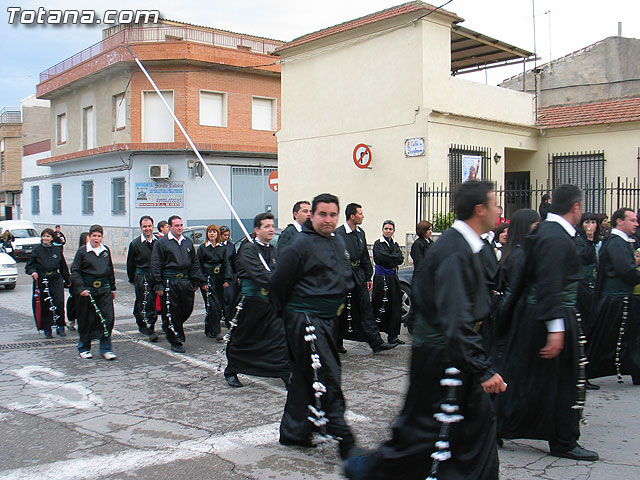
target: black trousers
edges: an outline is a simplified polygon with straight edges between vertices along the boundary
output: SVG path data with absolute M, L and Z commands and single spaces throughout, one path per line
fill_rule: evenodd
M 165 291 L 161 298 L 161 303 L 162 327 L 168 342 L 175 346 L 181 345 L 185 340 L 183 325 L 192 313 L 194 304 L 194 293 L 192 283 L 187 279 L 170 279 L 165 281 Z M 166 287 L 168 281 L 169 291 L 168 297 L 169 309 L 167 307 L 167 294 Z M 168 313 L 170 313 L 173 330 L 170 326 L 169 317 Z
M 137 273 L 135 279 L 134 285 L 135 295 L 135 300 L 133 314 L 140 332 L 144 334 L 149 335 L 154 332 L 157 319 L 157 313 L 155 309 L 155 294 L 153 290 L 153 283 L 148 275 Z M 145 286 L 145 280 L 147 285 Z
M 316 346 L 322 366 L 317 372 L 319 379 L 326 388 L 326 392 L 321 398 L 321 406 L 329 421 L 326 426 L 328 433 L 340 439 L 340 454 L 346 453 L 355 443 L 354 437 L 344 418 L 345 402 L 341 387 L 341 366 L 336 346 L 335 319 L 325 319 L 308 314 L 289 310 L 285 310 L 284 320 L 289 352 L 289 361 L 292 373 L 288 390 L 287 398 L 280 427 L 280 438 L 285 441 L 303 443 L 310 440 L 315 427 L 307 418 L 309 414 L 308 405 L 315 405 L 313 382 L 313 371 L 310 358 L 311 352 L 309 343 L 304 339 L 307 320 L 315 326 Z
M 65 322 L 64 297 L 64 283 L 62 277 L 58 274 L 47 277 L 49 293 L 49 296 L 45 292 L 45 286 L 43 282 L 44 277 L 39 275 L 37 285 L 40 292 L 40 311 L 41 319 L 40 330 L 51 331 L 52 326 L 64 326 Z M 55 313 L 58 317 L 56 324 L 54 325 L 54 314 L 53 307 L 55 307 Z M 34 298 L 33 296 L 32 305 L 35 317 L 35 311 L 36 307 Z M 35 294 L 36 283 L 35 281 L 33 287 Z

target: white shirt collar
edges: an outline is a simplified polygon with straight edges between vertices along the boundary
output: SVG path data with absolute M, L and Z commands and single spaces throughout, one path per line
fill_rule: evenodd
M 346 221 L 344 224 L 344 227 L 347 234 L 349 234 L 353 232 L 354 231 Z M 359 225 L 358 227 L 356 224 L 356 231 L 360 231 Z
M 254 240 L 255 242 L 256 243 L 263 246 L 268 246 L 266 247 L 270 246 L 270 244 L 266 244 L 256 237 Z
M 147 241 L 146 236 L 145 238 L 144 234 L 141 234 L 140 239 L 141 242 L 143 242 Z M 152 242 L 158 239 L 154 236 L 156 235 L 152 235 L 152 237 L 151 241 L 148 242 L 150 243 L 154 243 Z
M 478 253 L 483 248 L 484 244 L 480 237 L 466 222 L 459 220 L 455 220 L 453 224 L 452 223 L 452 228 L 456 229 L 463 237 L 468 244 L 471 249 L 473 253 Z
M 546 218 L 547 221 L 554 222 L 560 224 L 567 232 L 571 237 L 576 237 L 576 231 L 573 225 L 572 225 L 564 218 L 556 214 L 549 212 Z
M 388 243 L 386 244 L 390 246 L 389 242 L 388 241 L 384 236 L 384 234 L 380 239 L 381 243 L 382 242 Z
M 92 247 L 90 242 L 87 242 L 86 247 L 86 252 L 88 253 L 92 251 L 97 255 L 95 256 L 99 256 L 102 252 L 107 250 L 105 246 L 101 243 L 98 248 L 94 248 Z
M 181 234 L 179 241 L 170 231 L 167 235 L 167 236 L 169 239 L 170 240 L 174 240 L 180 245 L 182 244 L 180 243 L 184 240 L 184 236 L 182 235 Z
M 616 228 L 613 228 L 610 233 L 613 234 L 614 234 L 622 238 L 626 241 L 629 242 L 633 242 L 633 240 L 629 238 L 629 236 L 624 232 Z
M 302 232 L 302 225 L 301 225 L 295 220 L 294 219 L 293 224 L 294 226 L 298 232 Z
M 489 231 L 484 233 L 479 236 L 484 240 L 486 240 L 490 243 L 494 240 L 495 236 L 495 232 L 492 230 Z

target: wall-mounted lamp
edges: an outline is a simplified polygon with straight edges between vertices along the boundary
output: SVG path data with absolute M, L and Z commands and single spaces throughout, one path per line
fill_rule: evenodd
M 499 163 L 502 157 L 496 152 L 493 157 L 493 159 L 496 165 Z

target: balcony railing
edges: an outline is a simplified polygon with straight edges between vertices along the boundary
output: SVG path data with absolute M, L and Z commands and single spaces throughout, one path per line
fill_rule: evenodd
M 21 112 L 21 107 L 5 107 L 0 110 L 0 124 L 9 124 L 22 123 Z
M 277 47 L 281 46 L 283 42 L 260 40 L 247 36 L 212 30 L 203 30 L 186 27 L 174 26 L 170 27 L 145 27 L 122 30 L 111 36 L 93 45 L 40 73 L 40 83 L 102 53 L 122 44 L 170 41 L 182 40 L 230 48 L 243 49 L 256 53 L 271 54 Z

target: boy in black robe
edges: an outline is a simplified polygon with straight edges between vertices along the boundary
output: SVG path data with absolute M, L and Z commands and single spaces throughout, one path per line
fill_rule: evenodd
M 612 214 L 613 228 L 601 247 L 596 286 L 597 304 L 595 321 L 588 336 L 587 355 L 589 362 L 587 369 L 587 378 L 595 378 L 617 374 L 621 383 L 623 374 L 631 374 L 634 385 L 640 385 L 640 301 L 633 293 L 635 285 L 640 284 L 640 272 L 637 267 L 640 262 L 640 258 L 635 255 L 633 244 L 633 237 L 638 226 L 636 214 L 630 209 L 622 208 Z
M 150 272 L 151 256 L 154 244 L 157 240 L 153 231 L 154 225 L 151 216 L 145 215 L 140 220 L 141 236 L 137 237 L 130 243 L 126 262 L 128 281 L 134 285 L 135 299 L 133 314 L 141 334 L 149 335 L 149 341 L 154 342 L 158 341 L 158 336 L 155 332 L 155 325 L 157 318 L 157 313 L 155 307 L 155 295 L 153 291 L 153 283 Z
M 500 438 L 528 438 L 548 441 L 551 455 L 577 460 L 592 461 L 598 460 L 598 453 L 582 448 L 578 443 L 580 410 L 584 407 L 585 383 L 584 370 L 580 364 L 581 356 L 579 340 L 580 328 L 576 315 L 578 285 L 583 276 L 583 269 L 574 238 L 576 234 L 574 226 L 580 221 L 582 193 L 575 185 L 563 185 L 554 190 L 551 211 L 544 222 L 538 225 L 525 244 L 527 273 L 522 277 L 528 286 L 525 290 L 516 285 L 515 291 L 528 291 L 521 317 L 513 319 L 504 361 L 504 377 L 509 386 L 506 394 L 497 400 L 498 434 Z
M 111 255 L 109 249 L 102 244 L 103 228 L 99 225 L 92 225 L 89 230 L 89 239 L 86 245 L 79 248 L 75 256 L 71 271 L 72 287 L 75 307 L 77 311 L 78 330 L 79 338 L 78 349 L 80 357 L 84 359 L 94 358 L 90 351 L 92 339 L 100 339 L 100 354 L 107 360 L 114 360 L 117 356 L 112 352 L 111 335 L 115 319 L 113 302 L 116 290 L 115 277 Z
M 353 285 L 351 268 L 344 242 L 341 237 L 332 235 L 336 227 L 339 211 L 338 198 L 329 194 L 322 194 L 313 199 L 310 220 L 303 225 L 303 230 L 282 253 L 278 266 L 271 278 L 271 295 L 277 310 L 284 318 L 292 374 L 280 427 L 280 444 L 313 447 L 312 434 L 314 430 L 329 434 L 339 440 L 339 449 L 342 459 L 347 458 L 355 445 L 355 440 L 344 418 L 345 403 L 341 388 L 341 368 L 336 343 L 337 316 L 344 305 L 346 293 Z
M 276 255 L 275 248 L 269 244 L 275 233 L 273 213 L 265 212 L 257 215 L 254 220 L 254 228 L 255 238 L 254 242 L 245 241 L 238 250 L 236 261 L 236 271 L 240 281 L 240 294 L 239 313 L 236 320 L 237 326 L 233 326 L 229 334 L 230 338 L 226 348 L 227 359 L 228 363 L 224 373 L 225 379 L 231 387 L 243 387 L 237 376 L 238 373 L 266 377 L 282 378 L 288 384 L 289 370 L 286 341 L 282 319 L 278 317 L 269 301 L 269 280 L 276 265 Z M 260 255 L 268 267 L 263 264 Z
M 192 313 L 194 302 L 194 293 L 201 285 L 205 289 L 204 283 L 196 256 L 196 252 L 191 240 L 183 236 L 183 222 L 179 216 L 174 215 L 169 218 L 169 232 L 158 240 L 152 251 L 151 262 L 151 276 L 154 283 L 154 290 L 161 298 L 163 329 L 173 352 L 186 353 L 183 345 L 185 338 L 183 325 Z
M 365 232 L 358 226 L 362 224 L 364 217 L 361 204 L 349 203 L 345 210 L 346 222 L 335 230 L 335 234 L 343 238 L 350 257 L 354 287 L 348 291 L 345 300 L 345 308 L 339 316 L 337 330 L 338 353 L 346 353 L 343 343 L 344 338 L 368 343 L 375 354 L 395 347 L 399 344 L 384 343 L 375 319 L 369 293 L 373 287 L 372 277 L 373 270 L 368 250 Z
M 442 479 L 498 479 L 495 417 L 488 393 L 502 393 L 506 387 L 500 375 L 496 373 L 482 346 L 482 339 L 474 327 L 488 315 L 487 291 L 480 253 L 483 245 L 480 235 L 493 227 L 498 214 L 492 183 L 471 181 L 458 185 L 454 199 L 457 219 L 435 244 L 414 281 L 416 308 L 409 388 L 402 411 L 394 423 L 392 437 L 370 455 L 354 457 L 345 462 L 345 474 L 349 479 L 366 480 L 382 479 L 423 480 L 428 476 Z

